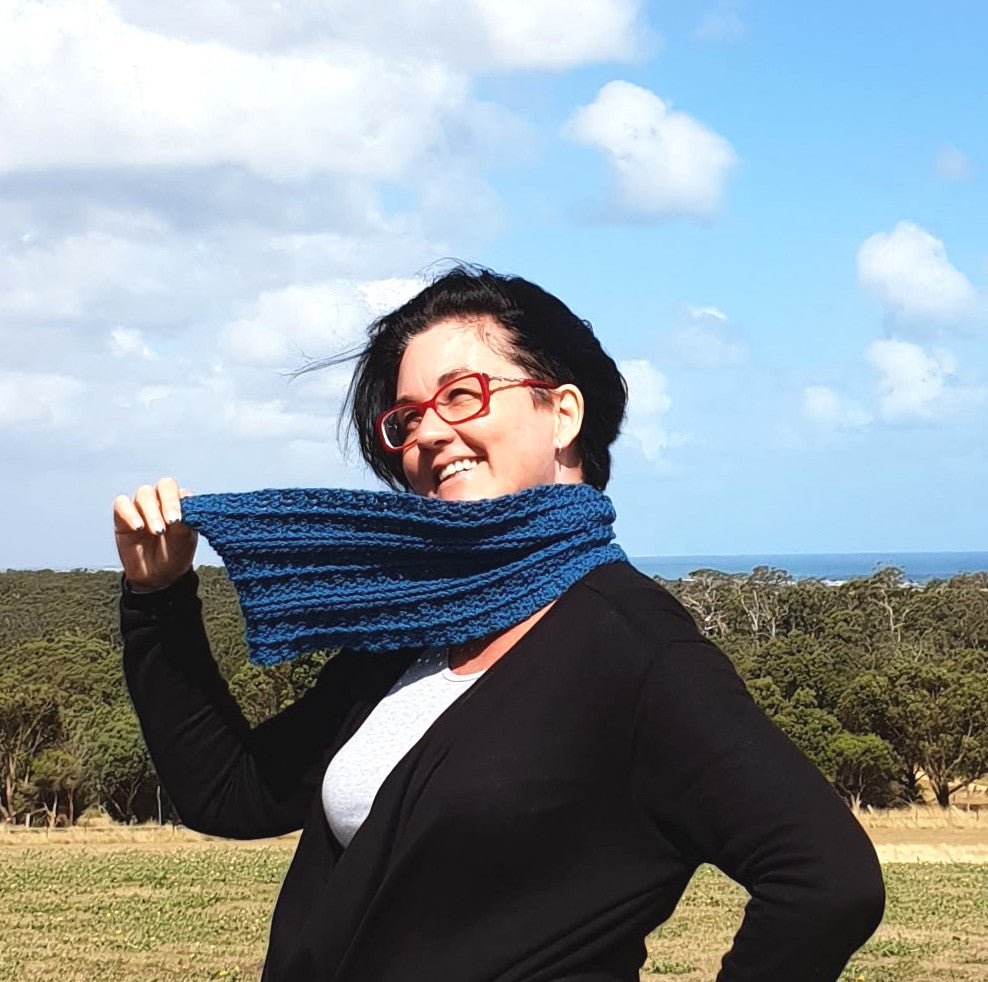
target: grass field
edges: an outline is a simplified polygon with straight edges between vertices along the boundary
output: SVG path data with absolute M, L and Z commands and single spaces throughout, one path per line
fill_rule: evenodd
M 27 982 L 125 982 L 161 980 L 257 979 L 272 905 L 295 843 L 291 839 L 248 845 L 205 840 L 187 834 L 169 835 L 166 830 L 101 835 L 70 830 L 70 834 L 0 835 L 0 979 Z M 847 982 L 932 982 L 945 979 L 978 982 L 988 979 L 988 863 L 892 863 L 885 865 L 889 902 L 885 924 L 853 961 L 843 977 Z M 746 894 L 714 869 L 704 867 L 694 879 L 673 918 L 650 937 L 643 979 L 711 980 L 739 922 Z M 913 839 L 930 836 L 930 848 L 951 848 L 950 838 L 985 840 L 982 829 L 960 827 L 909 830 Z M 903 830 L 893 827 L 885 834 L 895 839 Z M 916 842 L 905 845 L 913 852 L 924 847 Z

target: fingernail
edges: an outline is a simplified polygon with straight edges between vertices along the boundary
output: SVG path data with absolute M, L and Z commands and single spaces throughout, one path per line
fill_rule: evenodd
M 180 521 L 180 516 L 172 512 L 166 515 L 166 520 L 169 525 L 174 524 Z
M 132 526 L 134 532 L 143 530 L 145 527 L 143 522 L 139 521 Z
M 153 527 L 154 533 L 159 535 L 165 533 L 165 527 L 160 523 L 155 523 Z

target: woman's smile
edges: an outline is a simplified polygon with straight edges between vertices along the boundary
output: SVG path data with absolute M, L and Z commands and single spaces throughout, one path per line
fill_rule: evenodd
M 442 485 L 447 485 L 459 479 L 468 479 L 475 468 L 480 464 L 480 459 L 473 457 L 459 457 L 445 464 L 436 466 L 432 469 L 437 473 L 436 482 L 437 489 Z

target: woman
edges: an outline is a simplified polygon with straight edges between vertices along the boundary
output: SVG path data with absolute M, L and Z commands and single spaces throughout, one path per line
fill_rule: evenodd
M 727 658 L 699 634 L 688 614 L 669 593 L 622 561 L 603 563 L 519 622 L 444 651 L 421 647 L 378 654 L 345 650 L 328 662 L 315 686 L 295 706 L 251 730 L 216 671 L 203 630 L 192 562 L 196 534 L 183 523 L 178 483 L 167 478 L 115 502 L 115 528 L 126 580 L 121 604 L 127 678 L 153 759 L 184 822 L 207 833 L 251 839 L 304 829 L 274 913 L 265 980 L 616 982 L 638 979 L 648 933 L 669 917 L 698 864 L 712 862 L 752 893 L 742 924 L 717 978 L 722 982 L 832 981 L 881 919 L 884 896 L 878 861 L 864 833 L 823 778 L 755 706 Z M 625 403 L 625 383 L 586 325 L 555 298 L 525 280 L 458 267 L 374 325 L 351 387 L 352 417 L 366 461 L 390 486 L 445 501 L 481 501 L 560 483 L 604 488 Z

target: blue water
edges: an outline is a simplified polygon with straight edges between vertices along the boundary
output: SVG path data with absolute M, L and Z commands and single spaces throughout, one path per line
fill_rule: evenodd
M 944 579 L 963 572 L 988 571 L 988 552 L 944 552 L 890 553 L 740 555 L 728 556 L 705 555 L 656 557 L 634 557 L 630 560 L 637 568 L 649 575 L 671 580 L 680 579 L 699 569 L 708 568 L 727 573 L 747 573 L 761 565 L 784 569 L 797 579 L 812 578 L 839 580 L 869 576 L 882 566 L 895 566 L 903 569 L 907 580 L 920 583 L 935 579 Z

